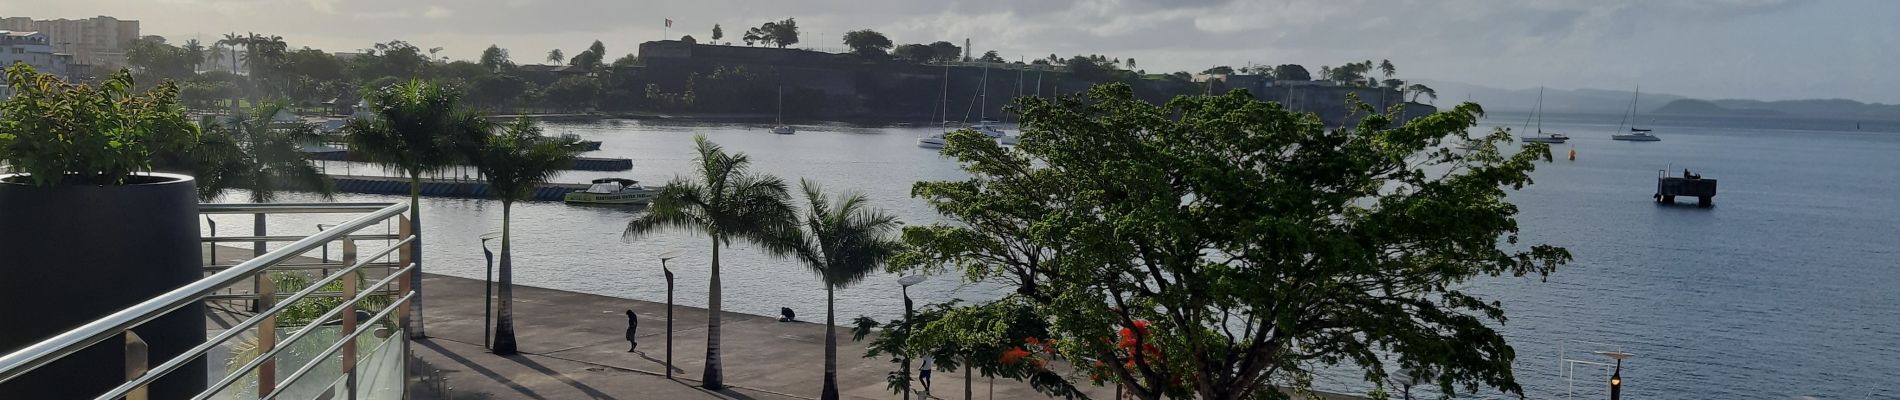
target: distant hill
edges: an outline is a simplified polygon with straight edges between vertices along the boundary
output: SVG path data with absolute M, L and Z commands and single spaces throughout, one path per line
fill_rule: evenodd
M 1844 99 L 1825 99 L 1768 101 L 1735 99 L 1703 100 L 1668 94 L 1644 92 L 1636 108 L 1641 113 L 1692 115 L 1781 115 L 1814 118 L 1900 120 L 1900 105 L 1862 102 Z M 1439 103 L 1470 100 L 1483 105 L 1487 111 L 1528 112 L 1536 105 L 1539 89 L 1505 89 L 1455 82 L 1423 81 L 1440 95 Z M 1627 111 L 1632 93 L 1628 91 L 1591 89 L 1546 89 L 1543 98 L 1545 111 L 1551 113 L 1604 114 L 1621 114 Z
M 1426 85 L 1432 87 L 1440 96 L 1438 103 L 1442 106 L 1468 100 L 1481 104 L 1488 112 L 1528 112 L 1537 104 L 1539 88 L 1505 89 L 1454 82 L 1424 81 Z M 1575 89 L 1545 89 L 1543 97 L 1544 109 L 1547 113 L 1570 114 L 1610 114 L 1621 115 L 1629 109 L 1632 92 L 1626 90 Z M 1644 92 L 1639 101 L 1638 110 L 1651 110 L 1684 97 L 1666 94 L 1655 94 Z
M 1681 99 L 1669 103 L 1650 112 L 1651 114 L 1668 115 L 1785 115 L 1786 113 L 1770 109 L 1746 109 L 1725 107 L 1714 102 L 1694 99 Z

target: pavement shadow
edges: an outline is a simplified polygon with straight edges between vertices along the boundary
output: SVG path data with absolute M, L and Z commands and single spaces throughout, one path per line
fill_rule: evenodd
M 650 361 L 663 368 L 670 368 L 674 374 L 681 374 L 685 372 L 684 370 L 675 366 L 668 366 L 664 360 L 654 358 L 650 356 L 644 351 L 636 351 L 635 353 L 640 357 L 646 360 Z
M 519 356 L 506 357 L 510 361 L 518 363 L 544 375 L 562 382 L 572 387 L 585 393 L 592 398 L 599 399 L 613 399 L 614 397 L 576 380 L 564 374 L 558 372 L 525 357 Z
M 718 390 L 710 390 L 697 386 L 693 386 L 700 391 L 716 398 L 736 400 L 755 400 L 756 398 L 735 391 L 730 388 Z
M 438 345 L 429 340 L 415 340 L 413 342 L 438 353 L 473 371 L 508 387 L 528 398 L 540 400 L 548 400 L 548 399 L 494 371 L 483 367 L 473 361 L 461 356 Z

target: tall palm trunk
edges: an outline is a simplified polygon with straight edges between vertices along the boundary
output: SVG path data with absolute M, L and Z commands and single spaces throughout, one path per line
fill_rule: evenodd
M 412 321 L 410 325 L 413 330 L 409 335 L 414 339 L 426 338 L 423 321 L 423 311 L 422 264 L 423 244 L 421 218 L 421 212 L 419 202 L 421 191 L 421 179 L 420 172 L 415 172 L 411 174 L 410 221 L 410 232 L 414 239 L 411 244 L 411 261 L 415 266 L 411 274 L 411 288 L 415 296 L 411 301 L 412 307 Z
M 232 61 L 231 66 L 231 70 L 233 77 L 233 86 L 231 106 L 234 115 L 238 115 L 237 113 L 241 112 L 240 99 L 243 90 L 241 84 L 238 84 L 238 56 L 234 45 L 230 52 Z
M 834 289 L 827 283 L 826 298 L 826 323 L 824 365 L 825 369 L 823 387 L 820 400 L 838 400 L 840 396 L 837 384 L 837 344 L 835 330 Z
M 724 388 L 723 381 L 722 367 L 720 360 L 721 296 L 722 298 L 719 257 L 720 241 L 719 235 L 711 235 L 713 243 L 710 270 L 708 321 L 707 357 L 702 377 L 702 384 L 706 389 L 718 390 Z
M 512 201 L 503 202 L 503 221 L 500 256 L 498 301 L 496 326 L 494 336 L 493 353 L 497 355 L 512 355 L 517 353 L 517 344 L 512 322 L 512 271 L 510 233 L 510 218 Z

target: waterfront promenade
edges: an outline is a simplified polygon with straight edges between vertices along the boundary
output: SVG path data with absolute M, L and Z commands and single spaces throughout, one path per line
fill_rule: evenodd
M 515 289 L 515 326 L 521 355 L 498 357 L 482 349 L 482 281 L 437 275 L 424 275 L 424 290 L 428 339 L 415 342 L 414 354 L 446 376 L 453 399 L 482 398 L 576 399 L 581 398 L 650 399 L 697 398 L 774 399 L 815 399 L 822 384 L 823 324 L 803 322 L 781 323 L 776 318 L 732 313 L 723 314 L 722 343 L 725 381 L 732 389 L 715 393 L 697 389 L 705 352 L 705 309 L 675 306 L 674 380 L 665 379 L 665 304 L 654 303 L 517 285 Z M 882 357 L 867 360 L 863 344 L 851 342 L 848 329 L 839 327 L 839 389 L 845 398 L 886 399 L 901 397 L 886 390 L 884 375 L 895 367 Z M 934 375 L 932 398 L 963 399 L 962 373 L 939 371 Z M 995 399 L 1045 398 L 1022 383 L 1000 379 L 995 382 Z M 639 313 L 639 352 L 628 353 L 624 335 L 627 308 Z M 976 399 L 990 399 L 989 381 L 977 375 L 973 387 Z M 1113 388 L 1087 387 L 1091 399 L 1113 399 Z M 805 318 L 823 318 L 822 307 L 796 307 Z

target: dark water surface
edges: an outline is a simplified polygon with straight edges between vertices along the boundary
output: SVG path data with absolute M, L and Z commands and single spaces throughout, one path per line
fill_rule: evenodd
M 1510 320 L 1503 328 L 1518 349 L 1518 374 L 1530 398 L 1565 398 L 1570 385 L 1561 375 L 1560 350 L 1576 361 L 1609 361 L 1588 351 L 1619 350 L 1637 354 L 1625 364 L 1626 399 L 1837 399 L 1900 398 L 1900 271 L 1895 268 L 1900 239 L 1900 133 L 1854 131 L 1854 121 L 1658 118 L 1647 125 L 1665 140 L 1649 144 L 1610 141 L 1619 116 L 1558 116 L 1544 121 L 1545 129 L 1568 133 L 1574 140 L 1554 148 L 1558 161 L 1538 167 L 1536 184 L 1510 197 L 1520 207 L 1524 241 L 1568 247 L 1577 260 L 1542 283 L 1535 279 L 1485 279 L 1470 289 L 1503 302 Z M 618 175 L 656 184 L 691 171 L 693 134 L 703 134 L 731 150 L 751 154 L 757 171 L 859 191 L 910 224 L 936 223 L 940 217 L 908 194 L 912 182 L 962 177 L 955 163 L 912 142 L 935 128 L 868 128 L 839 125 L 801 125 L 799 135 L 771 135 L 760 125 L 610 121 L 549 123 L 548 130 L 605 142 L 602 150 L 588 156 L 633 158 L 634 170 L 622 173 L 568 172 L 555 179 L 565 183 Z M 514 209 L 516 280 L 523 284 L 650 301 L 666 298 L 656 255 L 667 250 L 687 250 L 670 264 L 677 274 L 680 305 L 704 306 L 707 238 L 675 231 L 629 242 L 619 232 L 638 209 L 524 202 Z M 794 262 L 767 257 L 742 244 L 722 254 L 727 310 L 772 316 L 787 305 L 809 320 L 822 319 L 823 290 L 810 272 Z M 427 270 L 477 279 L 484 273 L 478 235 L 499 228 L 500 203 L 458 199 L 424 199 Z M 1658 170 L 1687 168 L 1721 182 L 1713 209 L 1659 206 L 1650 200 Z M 898 287 L 893 276 L 878 276 L 837 294 L 840 320 L 863 314 L 886 318 L 902 314 Z M 920 302 L 997 297 L 1002 289 L 940 276 L 911 290 Z M 1576 363 L 1575 398 L 1605 398 L 1606 368 Z M 273 234 L 303 233 L 337 217 L 291 216 L 272 221 Z M 1354 391 L 1362 387 L 1349 376 L 1321 379 L 1322 389 Z M 219 218 L 221 234 L 249 230 L 248 218 Z M 1523 115 L 1495 115 L 1486 124 L 1519 127 Z M 343 195 L 339 201 L 403 201 L 395 196 Z M 379 173 L 371 167 L 331 164 L 331 172 Z M 1868 122 L 1864 129 L 1900 130 L 1900 124 Z M 1562 160 L 1574 146 L 1578 160 Z

